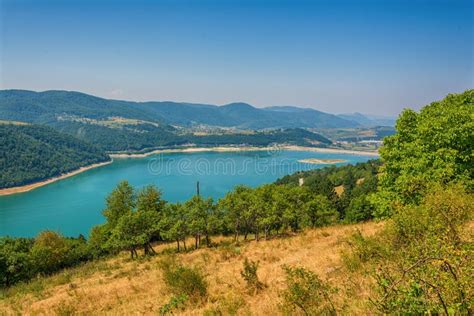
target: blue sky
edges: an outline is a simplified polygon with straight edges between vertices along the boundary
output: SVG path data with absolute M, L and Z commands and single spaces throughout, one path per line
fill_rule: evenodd
M 80 91 L 109 98 L 136 100 L 167 100 L 222 104 L 237 101 L 247 102 L 257 106 L 282 105 L 299 105 L 334 113 L 355 112 L 394 115 L 405 107 L 418 108 L 451 92 L 458 92 L 474 87 L 473 60 L 474 42 L 473 9 L 474 1 L 448 0 L 309 1 L 291 0 L 283 1 L 181 0 L 159 1 L 112 1 L 103 0 L 91 1 L 1 0 L 0 64 L 1 70 L 0 84 L 2 89 L 16 88 L 36 90 L 62 89 Z

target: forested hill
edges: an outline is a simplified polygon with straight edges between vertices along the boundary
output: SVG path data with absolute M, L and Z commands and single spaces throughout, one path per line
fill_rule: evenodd
M 221 106 L 202 104 L 167 102 L 136 102 L 105 99 L 73 91 L 52 91 L 38 92 L 23 90 L 1 90 L 0 95 L 0 119 L 23 121 L 34 123 L 46 123 L 51 124 L 59 119 L 64 120 L 75 118 L 106 119 L 112 117 L 120 117 L 148 121 L 155 123 L 189 126 L 199 124 L 253 129 L 276 128 L 344 128 L 360 126 L 356 122 L 333 115 L 312 109 L 302 109 L 294 107 L 286 107 L 294 110 L 290 113 L 269 108 L 260 109 L 244 103 L 233 103 Z
M 235 103 L 222 106 L 199 104 L 164 102 L 138 102 L 109 100 L 77 92 L 63 91 L 53 91 L 37 92 L 22 90 L 2 90 L 0 94 L 0 120 L 13 120 L 51 126 L 59 132 L 69 134 L 84 141 L 95 144 L 105 151 L 139 151 L 157 147 L 181 145 L 191 143 L 204 146 L 221 145 L 244 145 L 265 146 L 275 142 L 314 146 L 325 146 L 332 143 L 328 139 L 318 134 L 301 129 L 303 127 L 351 127 L 358 124 L 340 118 L 334 115 L 308 109 L 301 109 L 290 114 L 272 109 L 258 109 L 243 103 Z M 203 127 L 204 132 L 195 134 L 193 129 Z M 247 129 L 254 129 L 251 133 Z
M 355 222 L 373 219 L 374 207 L 368 199 L 369 195 L 376 191 L 378 182 L 377 175 L 382 164 L 378 159 L 354 165 L 337 166 L 331 166 L 320 169 L 296 172 L 296 173 L 282 177 L 276 181 L 276 185 L 300 185 L 300 179 L 303 179 L 303 186 L 307 188 L 313 193 L 327 197 L 329 203 L 339 212 L 339 217 L 347 222 Z
M 85 124 L 77 122 L 60 122 L 54 126 L 60 132 L 72 135 L 77 138 L 95 144 L 108 151 L 122 151 L 133 152 L 144 151 L 158 147 L 168 147 L 189 144 L 194 144 L 198 146 L 246 145 L 253 146 L 267 146 L 273 143 L 287 143 L 296 145 L 324 147 L 332 143 L 330 140 L 319 134 L 301 129 L 282 129 L 249 133 L 234 133 L 212 134 L 196 135 L 192 133 L 188 133 L 182 134 L 148 124 L 136 125 L 125 125 L 121 127 L 111 127 L 94 124 Z
M 92 164 L 106 161 L 110 159 L 103 151 L 92 145 L 77 139 L 71 136 L 62 134 L 49 127 L 37 125 L 0 123 L 0 188 L 10 187 L 28 184 L 56 176 Z

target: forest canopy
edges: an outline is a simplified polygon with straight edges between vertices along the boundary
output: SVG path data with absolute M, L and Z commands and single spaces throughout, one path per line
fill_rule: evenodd
M 0 188 L 24 185 L 30 183 L 60 175 L 91 164 L 108 161 L 110 158 L 100 149 L 90 144 L 77 139 L 69 135 L 62 134 L 49 127 L 36 125 L 22 124 L 0 124 Z

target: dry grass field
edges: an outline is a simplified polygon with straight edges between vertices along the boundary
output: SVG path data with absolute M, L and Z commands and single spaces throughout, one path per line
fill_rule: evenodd
M 235 244 L 226 238 L 214 238 L 215 247 L 199 249 L 178 254 L 176 257 L 183 265 L 199 267 L 203 272 L 209 285 L 207 298 L 203 303 L 196 305 L 188 304 L 184 309 L 176 310 L 174 314 L 193 315 L 275 315 L 282 314 L 279 305 L 281 300 L 280 295 L 285 286 L 285 276 L 281 266 L 302 266 L 316 273 L 324 280 L 328 280 L 339 288 L 332 298 L 339 311 L 344 314 L 370 314 L 371 310 L 368 301 L 370 280 L 360 275 L 351 275 L 342 264 L 341 253 L 349 248 L 347 238 L 358 228 L 363 235 L 371 235 L 381 229 L 383 223 L 371 223 L 335 226 L 306 231 L 292 236 L 276 238 L 266 241 L 247 241 Z M 9 315 L 69 315 L 73 314 L 116 315 L 159 315 L 160 307 L 169 302 L 171 295 L 163 283 L 161 271 L 158 263 L 169 253 L 174 252 L 175 244 L 155 245 L 157 256 L 134 260 L 130 260 L 127 252 L 116 257 L 88 263 L 76 268 L 66 270 L 50 277 L 37 279 L 29 283 L 15 286 L 0 295 L 0 314 Z M 258 277 L 266 286 L 257 293 L 248 290 L 240 273 L 245 258 L 259 262 Z

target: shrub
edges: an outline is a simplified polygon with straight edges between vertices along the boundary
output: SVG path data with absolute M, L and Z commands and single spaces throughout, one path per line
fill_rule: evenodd
M 248 289 L 250 289 L 256 292 L 264 287 L 263 283 L 259 281 L 257 273 L 258 266 L 258 262 L 251 261 L 246 258 L 245 259 L 243 265 L 243 269 L 241 273 L 242 278 L 246 281 Z
M 432 184 L 431 192 L 426 195 L 419 205 L 409 205 L 396 208 L 391 221 L 387 222 L 385 229 L 377 236 L 365 238 L 359 237 L 354 255 L 364 262 L 366 267 L 371 267 L 371 273 L 375 281 L 375 294 L 371 299 L 372 304 L 382 313 L 395 314 L 471 314 L 474 292 L 471 285 L 474 275 L 472 236 L 466 233 L 465 225 L 473 216 L 474 199 L 472 193 L 466 193 L 462 186 L 452 185 L 443 188 L 437 185 Z
M 359 230 L 353 233 L 347 241 L 350 247 L 350 251 L 342 253 L 342 258 L 345 265 L 349 270 L 353 272 L 364 266 L 368 262 L 387 256 L 390 250 L 386 240 L 382 240 L 382 236 L 379 234 L 376 238 L 370 237 L 364 237 Z
M 67 261 L 68 248 L 64 238 L 56 232 L 50 231 L 44 231 L 37 236 L 31 250 L 31 255 L 32 261 L 37 273 L 42 273 L 49 274 L 54 272 L 65 266 Z
M 183 294 L 176 296 L 172 296 L 169 302 L 161 307 L 159 311 L 160 315 L 164 315 L 173 314 L 173 310 L 179 309 L 183 308 L 185 304 L 188 299 L 187 295 Z
M 334 291 L 334 289 L 326 283 L 321 280 L 316 274 L 302 267 L 297 267 L 293 268 L 288 266 L 282 266 L 286 274 L 286 283 L 287 287 L 281 294 L 283 300 L 282 309 L 285 314 L 301 313 L 305 315 L 317 315 L 324 314 L 335 315 L 336 311 L 331 299 L 331 295 Z
M 346 212 L 345 216 L 345 220 L 350 223 L 362 222 L 371 219 L 374 211 L 374 207 L 370 202 L 366 195 L 361 195 L 351 200 Z
M 185 295 L 193 302 L 198 302 L 207 297 L 207 289 L 208 285 L 202 272 L 196 267 L 187 267 L 177 262 L 173 259 L 167 259 L 160 261 L 160 267 L 163 273 L 164 282 L 170 291 L 172 293 L 176 295 Z
M 33 243 L 33 239 L 20 238 L 0 237 L 0 288 L 4 286 L 9 286 L 17 282 L 24 280 L 28 280 L 32 275 L 32 265 L 28 254 Z
M 90 252 L 86 241 L 84 237 L 80 236 L 79 238 L 65 238 L 66 245 L 68 250 L 67 252 L 67 256 L 65 264 L 67 266 L 74 266 L 82 262 L 87 261 L 92 259 L 92 256 Z
M 88 243 L 89 252 L 93 258 L 98 258 L 108 254 L 110 249 L 107 248 L 107 241 L 110 237 L 111 232 L 108 226 L 103 224 L 104 225 L 98 225 L 93 227 L 90 232 Z

